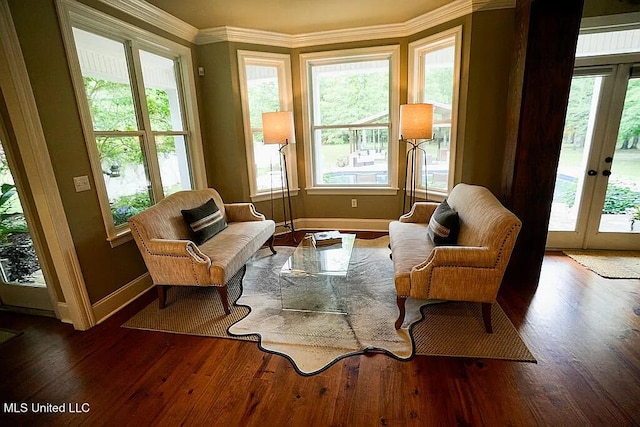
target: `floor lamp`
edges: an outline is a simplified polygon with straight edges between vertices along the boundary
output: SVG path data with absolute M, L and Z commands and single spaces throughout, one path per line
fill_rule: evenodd
M 284 112 L 270 112 L 262 114 L 263 136 L 263 142 L 266 144 L 279 144 L 280 161 L 282 192 L 282 198 L 284 222 L 284 227 L 290 229 L 293 237 L 294 242 L 296 242 L 291 200 L 288 175 L 287 160 L 284 150 L 295 137 L 293 114 L 292 112 L 282 111 Z M 287 221 L 287 205 L 285 202 L 285 198 L 283 178 L 283 168 L 284 170 L 284 181 L 286 181 L 286 197 L 288 202 L 289 216 Z M 273 216 L 273 197 L 271 197 L 272 209 L 272 218 Z
M 417 157 L 419 151 L 423 152 L 424 162 L 425 186 L 426 188 L 427 158 L 426 151 L 419 146 L 426 140 L 431 140 L 433 136 L 433 104 L 405 104 L 400 106 L 400 128 L 401 140 L 412 146 L 407 150 L 404 186 L 403 205 L 402 213 L 406 213 L 405 205 L 408 191 L 407 186 L 408 181 L 410 181 L 409 197 L 409 209 L 411 209 L 415 200 Z M 424 141 L 418 142 L 419 138 Z

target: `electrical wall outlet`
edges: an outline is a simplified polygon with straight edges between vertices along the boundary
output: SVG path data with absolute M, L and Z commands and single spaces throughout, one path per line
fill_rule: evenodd
M 77 192 L 81 192 L 90 190 L 91 188 L 89 181 L 88 176 L 79 176 L 73 178 L 75 190 Z
M 351 199 L 351 207 L 353 208 L 357 208 L 357 199 L 353 198 L 355 199 Z

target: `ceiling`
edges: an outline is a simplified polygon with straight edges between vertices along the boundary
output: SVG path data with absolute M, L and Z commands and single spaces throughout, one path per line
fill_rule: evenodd
M 206 29 L 227 26 L 276 32 L 286 34 L 300 34 L 387 24 L 400 24 L 450 3 L 455 0 L 279 0 L 190 0 L 186 1 L 166 0 L 145 0 L 149 3 L 199 29 Z

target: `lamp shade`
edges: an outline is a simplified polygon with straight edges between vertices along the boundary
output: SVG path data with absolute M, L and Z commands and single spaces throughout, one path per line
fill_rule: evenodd
M 262 114 L 263 134 L 263 142 L 266 144 L 285 144 L 289 142 L 293 142 L 295 138 L 294 127 L 293 113 L 288 111 L 284 111 L 282 112 L 270 112 Z
M 433 104 L 405 104 L 400 106 L 400 133 L 402 139 L 431 139 L 433 135 Z

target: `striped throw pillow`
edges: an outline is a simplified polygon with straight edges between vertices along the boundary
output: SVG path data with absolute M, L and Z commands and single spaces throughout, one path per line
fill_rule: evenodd
M 195 208 L 187 210 L 181 210 L 183 217 L 190 229 L 194 241 L 199 245 L 205 242 L 228 226 L 222 214 L 212 198 L 204 204 Z
M 436 209 L 432 215 L 428 227 L 428 234 L 436 245 L 454 245 L 456 244 L 459 231 L 459 218 L 458 213 L 449 206 L 445 199 Z

